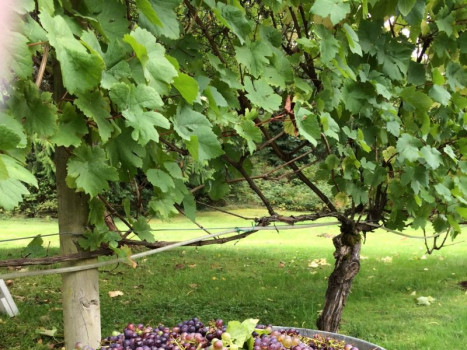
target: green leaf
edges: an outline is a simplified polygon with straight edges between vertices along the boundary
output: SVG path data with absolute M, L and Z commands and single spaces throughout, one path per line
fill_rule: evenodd
M 443 87 L 439 85 L 433 85 L 429 92 L 429 96 L 433 98 L 436 102 L 438 102 L 443 105 L 446 106 L 448 105 L 451 98 L 451 94 Z
M 28 44 L 29 40 L 23 35 L 19 33 L 15 32 L 10 32 L 9 35 L 10 36 L 9 41 L 13 45 L 11 48 L 7 48 L 11 56 L 8 62 L 9 64 L 9 68 L 19 77 L 25 79 L 31 78 L 34 68 L 31 52 L 27 44 Z
M 247 94 L 246 97 L 250 100 L 253 105 L 258 106 L 262 108 L 267 111 L 272 112 L 279 109 L 282 99 L 279 95 L 275 94 L 273 89 L 262 79 L 257 80 L 253 81 L 250 77 L 246 78 L 244 83 Z
M 416 1 L 417 0 L 398 0 L 398 8 L 401 13 L 403 16 L 407 16 L 415 5 Z
M 154 25 L 142 12 L 139 18 L 142 27 L 147 29 L 155 35 L 158 36 L 164 36 L 170 39 L 178 39 L 180 35 L 180 23 L 177 16 L 176 7 L 180 5 L 181 0 L 150 0 L 152 6 L 156 14 L 158 14 L 161 25 Z
M 446 65 L 446 74 L 447 82 L 451 89 L 455 92 L 456 88 L 463 89 L 467 84 L 467 75 L 465 67 L 460 66 L 458 63 L 451 61 Z
M 195 221 L 196 213 L 196 204 L 195 197 L 190 193 L 184 196 L 183 203 L 184 212 L 187 218 L 194 222 Z
M 152 233 L 150 225 L 149 225 L 144 217 L 139 217 L 135 223 L 133 224 L 133 228 L 134 232 L 141 240 L 146 241 L 150 243 L 154 243 L 155 242 L 155 238 L 153 233 Z
M 357 33 L 353 30 L 351 26 L 346 23 L 344 23 L 343 28 L 345 32 L 346 37 L 349 44 L 350 51 L 360 56 L 362 56 L 362 51 L 361 47 L 359 43 L 359 39 Z
M 269 58 L 273 53 L 271 47 L 266 43 L 261 41 L 257 41 L 250 44 L 245 45 L 241 47 L 235 47 L 236 57 L 237 61 L 241 64 L 245 66 L 252 75 L 257 78 L 263 73 L 265 66 L 269 64 L 268 56 Z
M 456 208 L 456 210 L 463 219 L 467 219 L 467 207 L 460 207 Z
M 339 126 L 335 121 L 330 115 L 329 113 L 325 112 L 320 115 L 320 121 L 322 125 L 324 133 L 326 136 L 336 139 L 334 140 L 339 140 L 339 138 L 338 134 L 340 130 Z
M 213 200 L 218 200 L 224 198 L 230 191 L 230 186 L 226 183 L 224 178 L 219 177 L 214 180 L 209 182 L 209 188 L 208 186 L 209 191 L 208 193 L 209 197 Z
M 321 135 L 321 130 L 320 126 L 318 122 L 317 116 L 308 110 L 299 106 L 299 104 L 296 104 L 295 109 L 295 118 L 300 135 L 310 142 L 313 146 L 317 146 L 317 141 Z
M 188 75 L 180 72 L 178 76 L 174 78 L 173 84 L 176 89 L 180 92 L 182 96 L 189 104 L 193 104 L 196 99 L 198 95 L 199 86 L 195 79 Z
M 171 188 L 175 188 L 175 185 L 173 181 L 172 177 L 165 172 L 159 169 L 149 169 L 146 173 L 147 178 L 150 183 L 154 186 L 159 188 L 162 192 L 168 192 Z
M 52 94 L 40 92 L 36 85 L 31 81 L 23 81 L 17 84 L 17 89 L 10 100 L 8 102 L 11 112 L 17 120 L 23 122 L 24 128 L 29 135 L 36 134 L 41 137 L 48 137 L 53 135 L 57 129 L 56 121 L 57 117 L 56 112 L 56 107 L 52 104 L 51 95 Z
M 67 165 L 68 177 L 71 177 L 75 182 L 77 189 L 83 191 L 93 197 L 94 197 L 103 191 L 109 189 L 108 181 L 117 181 L 118 177 L 117 170 L 113 167 L 108 165 L 104 150 L 98 147 L 92 147 L 84 144 L 74 150 L 74 154 L 69 160 Z M 69 183 L 68 178 L 66 183 Z
M 189 140 L 191 135 L 193 135 L 195 130 L 206 127 L 211 129 L 211 124 L 209 120 L 205 116 L 200 113 L 195 111 L 187 106 L 183 106 L 178 110 L 176 115 L 174 119 L 174 128 L 178 135 L 184 139 Z
M 407 79 L 409 83 L 416 85 L 421 85 L 425 83 L 426 79 L 425 74 L 426 74 L 425 70 L 425 66 L 423 64 L 411 61 L 410 60 Z
M 322 17 L 329 17 L 333 25 L 335 25 L 345 18 L 350 11 L 350 3 L 339 0 L 317 0 L 313 5 L 310 10 L 311 13 L 318 15 Z
M 131 35 L 125 35 L 124 40 L 130 44 L 137 55 L 144 70 L 144 75 L 149 85 L 153 87 L 159 94 L 166 94 L 169 90 L 169 85 L 178 74 L 177 70 L 175 68 L 165 56 L 165 51 L 164 47 L 156 42 L 155 37 L 145 29 L 137 28 L 129 34 Z
M 110 164 L 116 168 L 122 167 L 127 170 L 130 170 L 134 174 L 136 173 L 136 169 L 143 167 L 143 159 L 146 153 L 145 148 L 136 142 L 131 136 L 131 130 L 125 129 L 121 134 L 109 140 L 105 147 L 109 156 Z
M 71 103 L 67 102 L 62 106 L 62 112 L 59 116 L 58 123 L 58 131 L 51 139 L 52 142 L 59 146 L 63 146 L 67 147 L 72 146 L 77 147 L 81 144 L 83 136 L 87 134 L 88 132 L 87 124 L 82 116 L 78 114 L 75 107 Z
M 449 36 L 451 36 L 453 32 L 453 28 L 455 21 L 455 11 L 450 11 L 448 7 L 443 8 L 446 10 L 448 14 L 444 17 L 437 16 L 437 18 L 435 22 L 439 30 L 439 31 L 444 32 Z
M 174 162 L 165 162 L 163 165 L 164 167 L 169 173 L 172 178 L 180 179 L 184 179 L 182 172 L 178 163 Z
M 15 129 L 9 127 L 9 125 L 3 124 L 3 121 L 7 119 L 0 118 L 0 150 L 7 150 L 16 147 L 21 141 L 21 135 L 18 134 Z
M 39 187 L 38 186 L 37 180 L 34 175 L 21 164 L 20 164 L 18 160 L 13 158 L 6 154 L 0 154 L 0 161 L 5 167 L 9 178 L 21 181 L 31 185 L 35 187 Z
M 15 144 L 11 147 L 22 148 L 26 147 L 27 143 L 26 136 L 24 132 L 22 124 L 11 116 L 5 113 L 0 110 L 0 129 L 4 131 L 0 131 L 0 149 L 7 150 L 14 142 Z M 19 140 L 15 143 L 14 139 L 18 139 Z M 12 132 L 16 136 L 11 135 Z
M 134 129 L 131 134 L 133 139 L 139 143 L 140 145 L 145 146 L 150 140 L 157 142 L 159 141 L 159 134 L 156 128 L 159 127 L 165 129 L 170 129 L 170 123 L 167 118 L 158 112 L 138 110 L 133 111 L 129 109 L 124 111 L 122 113 L 126 120 L 126 124 Z
M 144 16 L 147 19 L 153 24 L 161 27 L 164 25 L 163 24 L 159 18 L 159 17 L 149 0 L 135 0 L 137 8 Z
M 261 142 L 263 134 L 262 133 L 252 120 L 243 120 L 234 127 L 238 134 L 247 141 L 248 147 L 251 155 L 256 149 L 256 142 Z
M 439 184 L 435 184 L 434 187 L 436 191 L 445 201 L 450 202 L 452 199 L 451 193 L 449 189 L 444 185 L 441 183 L 437 183 Z
M 110 113 L 110 106 L 108 98 L 104 97 L 100 89 L 92 92 L 86 92 L 81 94 L 77 94 L 78 98 L 73 103 L 88 117 L 95 121 L 97 125 L 99 134 L 101 138 L 104 143 L 110 138 L 113 130 L 113 127 L 109 120 L 111 116 Z
M 420 157 L 419 148 L 422 144 L 418 139 L 406 133 L 403 133 L 397 142 L 396 148 L 399 153 L 398 159 L 402 162 L 407 159 L 408 161 L 412 162 L 416 160 Z
M 23 255 L 29 258 L 34 258 L 44 256 L 46 252 L 46 250 L 43 246 L 43 240 L 40 235 L 38 235 L 30 241 L 23 252 Z
M 243 45 L 251 31 L 252 27 L 247 17 L 244 12 L 240 9 L 234 6 L 218 2 L 216 6 L 212 8 L 214 13 L 220 22 L 227 26 L 238 38 L 241 44 Z
M 174 129 L 180 137 L 186 140 L 187 148 L 195 159 L 202 161 L 217 157 L 223 153 L 221 146 L 216 135 L 212 130 L 211 124 L 206 117 L 187 106 L 179 108 L 174 119 Z
M 43 327 L 40 327 L 34 331 L 36 332 L 34 333 L 47 336 L 51 337 L 55 337 L 55 336 L 57 332 L 57 328 L 55 326 L 51 329 L 47 329 Z
M 0 180 L 0 206 L 6 210 L 13 210 L 18 204 L 18 203 L 22 201 L 22 197 L 29 194 L 28 190 L 19 180 L 11 179 L 7 179 L 5 180 Z
M 406 102 L 415 108 L 418 112 L 426 112 L 432 107 L 433 101 L 425 93 L 416 90 L 416 89 L 413 85 L 402 90 L 400 95 L 403 101 Z
M 331 61 L 336 55 L 339 51 L 339 42 L 334 36 L 326 27 L 322 25 L 318 25 L 316 28 L 316 33 L 320 40 L 320 45 L 321 61 L 325 64 Z
M 441 154 L 437 149 L 427 145 L 423 147 L 422 147 L 420 151 L 421 154 L 423 158 L 429 167 L 434 170 L 438 168 L 442 163 L 442 159 Z
M 59 15 L 53 18 L 44 11 L 39 16 L 43 27 L 48 32 L 47 36 L 51 45 L 55 48 L 57 58 L 60 63 L 64 85 L 71 94 L 88 91 L 98 85 L 101 79 L 101 75 L 104 68 L 104 60 L 95 52 L 88 52 L 87 48 L 81 43 L 75 39 L 74 34 L 63 17 Z

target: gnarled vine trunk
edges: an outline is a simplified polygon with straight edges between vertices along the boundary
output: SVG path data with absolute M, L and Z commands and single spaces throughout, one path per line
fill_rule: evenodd
M 361 242 L 360 235 L 356 232 L 353 224 L 343 224 L 341 227 L 341 234 L 335 237 L 333 241 L 335 248 L 334 256 L 336 260 L 334 269 L 328 281 L 328 287 L 326 292 L 324 308 L 320 316 L 317 321 L 317 326 L 319 330 L 333 332 L 337 332 L 341 321 L 342 313 L 350 291 L 353 279 L 359 271 L 360 267 L 360 256 Z

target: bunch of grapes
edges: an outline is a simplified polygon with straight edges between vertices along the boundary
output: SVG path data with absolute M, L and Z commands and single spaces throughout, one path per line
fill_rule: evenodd
M 100 350 L 225 350 L 229 350 L 232 339 L 226 331 L 226 327 L 222 318 L 205 325 L 197 317 L 192 319 L 179 323 L 173 327 L 168 327 L 161 324 L 155 328 L 141 324 L 130 324 L 121 332 L 115 332 L 110 336 L 102 340 Z M 301 336 L 298 331 L 293 329 L 281 330 L 273 330 L 272 326 L 258 325 L 252 334 L 253 344 L 253 350 L 358 350 L 358 348 L 332 338 L 315 335 L 311 337 Z M 77 343 L 75 349 L 80 350 L 94 350 L 93 348 Z

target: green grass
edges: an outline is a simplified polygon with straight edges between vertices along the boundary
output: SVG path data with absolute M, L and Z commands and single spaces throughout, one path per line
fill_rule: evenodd
M 311 260 L 322 258 L 333 264 L 331 239 L 322 234 L 337 234 L 337 226 L 311 229 L 259 232 L 237 243 L 197 248 L 181 248 L 139 260 L 137 269 L 122 265 L 102 268 L 100 275 L 102 326 L 103 337 L 131 322 L 140 322 L 154 325 L 160 322 L 171 325 L 187 318 L 197 316 L 204 320 L 221 317 L 226 320 L 240 320 L 256 316 L 264 323 L 310 328 L 314 328 L 317 315 L 322 306 L 326 285 L 332 266 L 308 267 Z M 408 239 L 380 231 L 368 235 L 366 244 L 362 247 L 362 268 L 354 283 L 344 314 L 340 332 L 379 344 L 389 350 L 427 350 L 452 349 L 458 350 L 466 348 L 467 294 L 458 287 L 457 282 L 467 279 L 467 243 L 462 243 L 448 247 L 423 259 L 424 253 L 423 241 Z M 60 337 L 55 340 L 35 333 L 37 327 L 56 328 L 61 334 L 60 276 L 44 276 L 15 279 L 10 289 L 22 314 L 14 318 L 0 316 L 0 349 L 47 349 L 48 342 L 59 345 Z M 54 221 L 8 219 L 0 222 L 0 239 L 58 231 Z M 220 213 L 206 212 L 200 215 L 199 222 L 208 227 L 250 226 L 246 222 Z M 0 259 L 17 257 L 27 241 L 0 243 Z M 158 232 L 157 239 L 176 240 L 200 236 L 203 232 Z M 168 222 L 152 222 L 154 228 L 174 227 L 185 228 L 194 226 L 181 217 Z M 437 299 L 431 306 L 418 306 L 414 299 L 420 296 L 431 296 Z M 254 210 L 238 210 L 242 215 L 259 216 L 262 212 Z M 51 252 L 57 253 L 58 240 L 54 237 L 50 242 Z M 122 290 L 124 296 L 109 298 L 108 291 Z M 392 262 L 384 262 L 384 257 L 392 257 Z

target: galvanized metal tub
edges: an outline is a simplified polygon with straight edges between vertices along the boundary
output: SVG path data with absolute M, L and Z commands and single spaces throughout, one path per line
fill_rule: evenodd
M 340 334 L 322 331 L 303 328 L 277 326 L 276 326 L 272 329 L 282 330 L 289 329 L 293 329 L 298 330 L 300 334 L 308 337 L 312 337 L 313 335 L 317 334 L 321 335 L 325 337 L 330 337 L 351 344 L 356 347 L 360 350 L 386 350 L 379 346 L 365 341 L 360 339 Z

